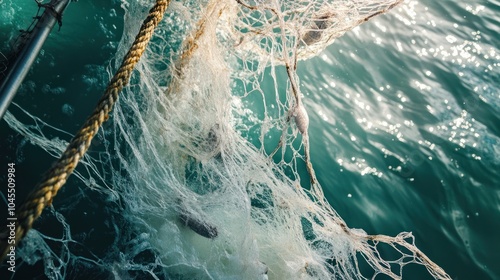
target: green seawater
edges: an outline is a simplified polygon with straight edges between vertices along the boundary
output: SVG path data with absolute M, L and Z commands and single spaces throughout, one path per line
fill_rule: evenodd
M 408 1 L 413 13 L 409 16 L 398 8 L 348 32 L 315 58 L 300 62 L 298 69 L 305 105 L 309 113 L 312 163 L 330 203 L 351 228 L 361 228 L 371 234 L 395 235 L 402 231 L 413 231 L 416 245 L 454 279 L 500 279 L 500 85 L 499 1 L 437 1 Z M 106 69 L 113 64 L 114 55 L 123 30 L 123 12 L 119 1 L 93 1 L 72 2 L 66 11 L 60 31 L 54 29 L 14 101 L 19 106 L 54 126 L 70 133 L 77 131 L 100 97 L 111 75 Z M 88 191 L 82 182 L 72 177 L 54 200 L 54 207 L 64 213 L 74 240 L 85 241 L 87 249 L 74 245 L 80 256 L 104 255 L 107 247 L 117 240 L 112 224 L 125 224 L 96 192 Z M 0 121 L 0 188 L 5 197 L 7 163 L 16 162 L 16 188 L 19 203 L 53 161 L 53 157 L 33 145 L 11 130 L 4 121 Z M 34 1 L 0 0 L 0 51 L 7 55 L 20 29 L 27 29 L 37 9 Z M 42 233 L 59 239 L 65 233 L 53 212 L 47 209 L 35 226 Z M 68 279 L 105 279 L 109 274 L 93 270 L 93 266 L 73 265 L 67 264 Z M 39 263 L 19 262 L 14 279 L 44 279 L 44 267 Z M 429 279 L 421 270 L 410 266 L 403 279 Z M 9 110 L 27 124 L 35 124 L 14 105 Z M 48 128 L 46 136 L 70 140 L 69 135 Z M 107 140 L 99 136 L 91 153 L 96 154 Z M 5 222 L 7 205 L 3 199 L 0 208 L 0 220 Z M 4 265 L 0 270 L 1 279 L 11 279 Z M 137 279 L 147 276 L 138 274 Z

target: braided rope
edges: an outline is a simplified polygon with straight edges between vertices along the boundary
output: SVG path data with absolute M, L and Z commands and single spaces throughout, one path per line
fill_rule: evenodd
M 104 94 L 99 101 L 91 116 L 86 121 L 82 127 L 71 141 L 65 151 L 60 158 L 49 170 L 44 176 L 42 180 L 28 196 L 19 209 L 16 215 L 15 244 L 8 244 L 7 239 L 7 235 L 3 236 L 0 241 L 0 264 L 4 259 L 10 246 L 17 246 L 22 239 L 31 228 L 33 223 L 41 214 L 44 208 L 51 205 L 53 199 L 59 190 L 64 184 L 88 149 L 93 138 L 103 123 L 109 118 L 109 114 L 118 98 L 119 93 L 128 82 L 135 66 L 140 59 L 157 26 L 162 19 L 170 0 L 157 0 L 156 5 L 150 10 L 146 19 L 144 20 L 138 35 L 122 62 L 121 66 L 110 82 Z

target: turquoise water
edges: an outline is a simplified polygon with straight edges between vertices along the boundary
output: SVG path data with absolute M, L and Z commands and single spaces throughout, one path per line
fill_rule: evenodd
M 373 20 L 346 34 L 317 57 L 298 64 L 305 106 L 309 110 L 312 160 L 318 177 L 330 202 L 350 227 L 363 229 L 369 233 L 395 235 L 402 231 L 412 231 L 416 239 L 416 245 L 455 279 L 500 279 L 500 243 L 496 240 L 500 229 L 500 146 L 499 43 L 498 37 L 500 1 L 480 1 L 471 5 L 468 1 L 411 1 L 405 6 Z M 53 32 L 15 100 L 22 107 L 51 125 L 73 133 L 79 128 L 101 94 L 109 78 L 106 68 L 110 63 L 122 33 L 123 13 L 118 2 L 80 1 L 69 6 L 61 30 Z M 84 186 L 73 178 L 56 198 L 55 206 L 67 210 L 65 215 L 75 238 L 85 240 L 95 254 L 102 254 L 113 241 L 111 225 L 119 216 L 110 209 L 102 209 L 98 194 L 84 190 Z M 17 190 L 20 194 L 32 187 L 54 159 L 16 134 L 1 121 L 0 159 L 3 167 L 8 162 L 16 162 L 18 178 Z M 32 1 L 5 1 L 0 1 L 0 38 L 2 53 L 8 53 L 8 42 L 17 36 L 17 30 L 28 26 L 37 8 Z M 60 236 L 64 229 L 50 227 L 56 218 L 49 211 L 35 227 L 46 234 Z M 16 279 L 44 273 L 41 266 L 25 264 L 17 270 Z M 72 221 L 91 224 L 95 231 L 105 233 L 96 241 L 86 227 Z M 47 128 L 47 135 L 68 139 L 67 135 Z M 420 274 L 407 273 L 404 279 L 422 279 Z M 26 122 L 18 108 L 10 111 Z M 85 268 L 75 266 L 71 269 L 84 273 Z M 98 271 L 93 273 L 90 278 L 102 278 Z M 82 255 L 88 257 L 90 253 L 83 250 Z M 81 275 L 75 271 L 71 276 Z

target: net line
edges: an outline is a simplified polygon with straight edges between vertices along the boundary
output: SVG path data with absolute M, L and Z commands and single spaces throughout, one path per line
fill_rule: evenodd
M 382 274 L 401 280 L 404 266 L 411 264 L 423 265 L 435 279 L 449 279 L 448 275 L 416 248 L 412 234 L 404 232 L 397 236 L 369 235 L 358 229 L 350 229 L 324 198 L 322 187 L 315 177 L 309 154 L 307 107 L 303 104 L 299 78 L 296 72 L 300 61 L 316 55 L 344 33 L 374 16 L 388 11 L 402 1 L 228 1 L 215 0 L 206 2 L 190 1 L 172 3 L 167 21 L 179 23 L 175 28 L 163 22 L 131 82 L 113 115 L 111 128 L 113 144 L 106 150 L 117 161 L 110 166 L 111 184 L 127 204 L 122 211 L 137 231 L 147 232 L 135 240 L 137 248 L 113 268 L 126 271 L 131 265 L 150 272 L 149 266 L 135 262 L 134 257 L 146 247 L 156 252 L 155 263 L 169 274 L 217 279 L 235 276 L 283 279 L 373 279 Z M 142 4 L 130 2 L 127 7 L 125 35 L 134 28 L 130 26 L 141 17 Z M 379 252 L 385 243 L 400 257 L 386 261 Z M 130 39 L 125 36 L 121 44 L 122 49 Z

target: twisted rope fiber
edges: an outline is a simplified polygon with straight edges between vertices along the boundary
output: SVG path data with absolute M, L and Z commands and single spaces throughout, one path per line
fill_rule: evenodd
M 15 244 L 8 244 L 7 239 L 8 234 L 2 237 L 0 241 L 0 263 L 3 262 L 9 247 L 18 244 L 31 228 L 33 223 L 41 214 L 44 208 L 51 204 L 58 191 L 64 184 L 88 149 L 93 138 L 103 123 L 109 118 L 109 114 L 118 98 L 119 93 L 128 82 L 130 78 L 132 71 L 142 55 L 156 28 L 162 19 L 170 0 L 157 0 L 156 5 L 150 10 L 146 19 L 144 20 L 140 30 L 133 44 L 124 58 L 120 68 L 115 74 L 93 112 L 82 127 L 71 141 L 65 151 L 59 159 L 44 176 L 42 180 L 28 196 L 19 209 L 16 215 Z

